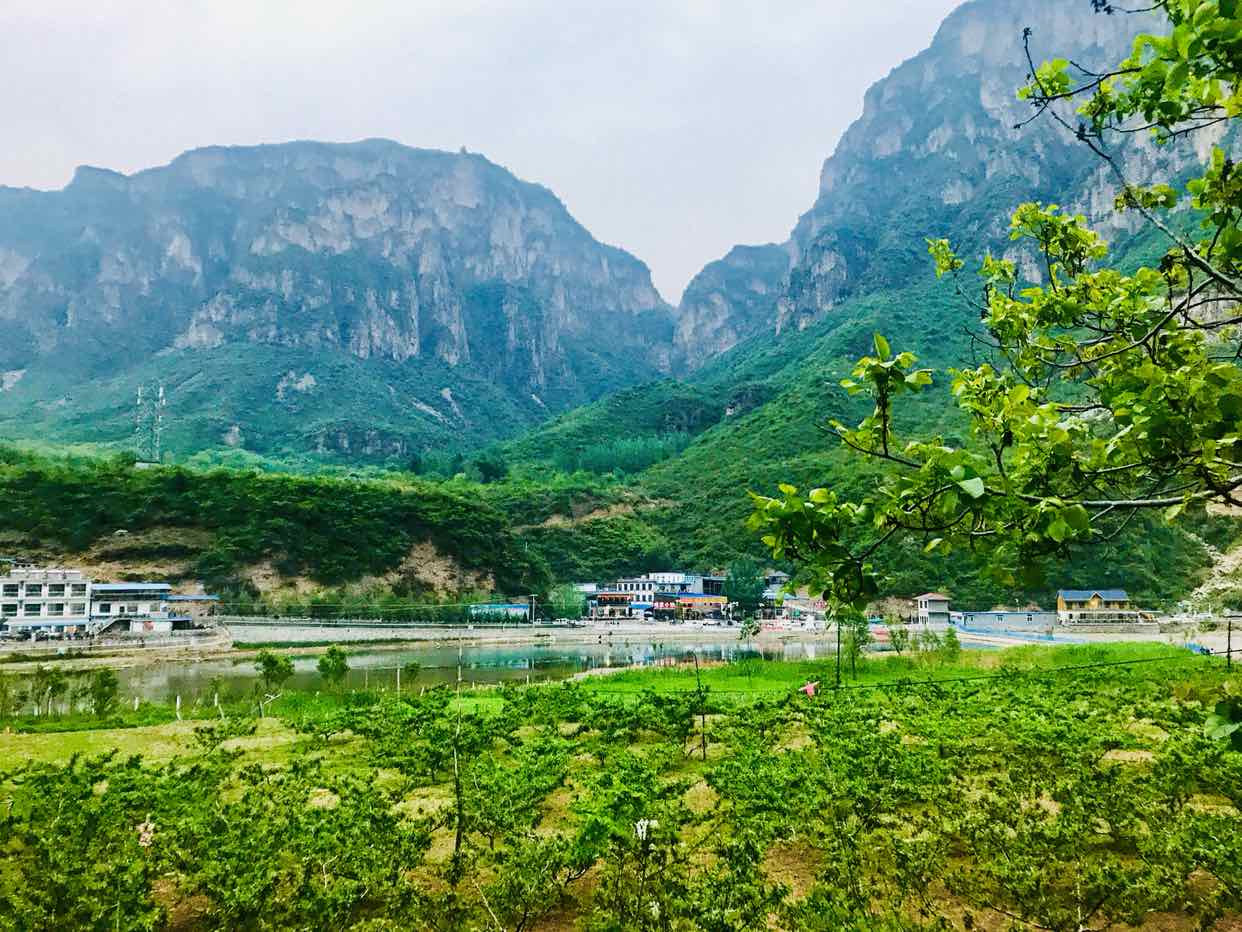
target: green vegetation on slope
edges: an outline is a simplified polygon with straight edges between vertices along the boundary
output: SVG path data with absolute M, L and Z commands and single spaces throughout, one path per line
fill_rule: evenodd
M 492 575 L 500 593 L 543 592 L 551 583 L 544 563 L 516 540 L 505 514 L 458 487 L 407 479 L 403 482 L 356 481 L 288 475 L 268 475 L 220 469 L 203 473 L 174 466 L 140 470 L 123 461 L 75 458 L 56 460 L 6 449 L 0 452 L 0 513 L 5 527 L 23 536 L 8 545 L 55 543 L 67 552 L 81 551 L 114 533 L 160 528 L 205 532 L 209 542 L 194 554 L 191 574 L 214 585 L 228 584 L 247 565 L 267 560 L 284 576 L 304 575 L 327 585 L 400 570 L 416 543 L 428 542 L 464 569 Z

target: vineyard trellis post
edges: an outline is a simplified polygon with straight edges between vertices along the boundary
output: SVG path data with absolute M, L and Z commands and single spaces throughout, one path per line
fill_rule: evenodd
M 706 716 L 705 697 L 701 680 L 698 653 L 696 649 L 693 654 L 694 658 L 697 690 L 699 700 L 701 741 L 700 739 L 702 761 L 706 761 L 707 748 L 706 729 Z

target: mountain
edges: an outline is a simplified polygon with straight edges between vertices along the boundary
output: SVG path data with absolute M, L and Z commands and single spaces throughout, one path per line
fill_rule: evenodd
M 1 349 L 0 430 L 15 436 L 72 439 L 124 438 L 133 428 L 135 389 L 157 378 L 167 386 L 169 445 L 183 451 L 228 445 L 285 456 L 389 458 L 497 441 L 487 455 L 506 459 L 515 477 L 480 487 L 461 477 L 445 483 L 453 513 L 476 500 L 491 503 L 488 519 L 534 567 L 523 578 L 587 579 L 675 565 L 713 567 L 764 548 L 744 526 L 750 491 L 771 492 L 781 480 L 857 493 L 874 483 L 874 466 L 850 454 L 821 429 L 828 419 L 857 420 L 866 404 L 838 387 L 878 330 L 937 369 L 973 359 L 969 330 L 978 313 L 931 272 L 924 237 L 950 237 L 968 258 L 988 249 L 1014 257 L 1026 278 L 1038 282 L 1041 270 L 1008 240 L 1008 213 L 1024 199 L 1056 201 L 1097 221 L 1122 264 L 1153 261 L 1165 246 L 1112 207 L 1117 185 L 1099 160 L 1050 119 L 1015 128 L 1028 113 L 1014 96 L 1026 73 L 1022 34 L 1029 26 L 1034 57 L 1067 56 L 1088 67 L 1118 61 L 1150 17 L 1096 15 L 1080 0 L 971 0 L 949 16 L 928 47 L 868 91 L 861 115 L 823 166 L 819 195 L 782 244 L 737 247 L 695 276 L 675 312 L 659 299 L 641 262 L 593 240 L 546 190 L 522 182 L 478 156 L 420 152 L 380 142 L 203 150 L 131 178 L 87 169 L 62 193 L 0 191 L 0 314 L 15 337 Z M 1224 550 L 1238 535 L 1238 519 L 1195 515 L 1191 529 L 1140 521 L 1108 548 L 1054 565 L 1048 586 L 1122 586 L 1148 604 L 1177 599 L 1193 589 L 1212 561 L 1203 539 Z M 900 596 L 945 586 L 964 608 L 1047 599 L 1047 591 L 1000 589 L 963 556 L 934 562 L 914 543 L 890 569 L 889 591 Z M 1115 153 L 1126 175 L 1145 183 L 1175 176 L 1203 154 L 1208 137 L 1158 150 L 1139 136 Z M 966 428 L 945 385 L 936 385 L 902 410 L 898 431 L 958 439 Z M 278 558 L 304 518 L 293 517 L 278 539 L 236 558 L 245 573 Z M 389 476 L 374 494 L 431 496 L 432 482 L 404 492 L 407 477 Z M 449 553 L 441 515 L 432 515 L 426 536 Z M 348 583 L 350 573 L 307 565 L 311 578 Z M 186 507 L 167 518 L 196 528 L 208 519 Z M 470 562 L 473 545 L 453 558 L 472 572 L 501 569 Z
M 706 267 L 701 276 L 718 283 L 707 300 L 692 286 L 682 304 L 677 333 L 680 346 L 706 345 L 727 348 L 755 334 L 805 326 L 857 295 L 906 285 L 928 269 L 924 237 L 949 236 L 970 255 L 991 247 L 1022 261 L 1028 257 L 1007 243 L 1008 214 L 1024 199 L 1063 203 L 1117 233 L 1134 232 L 1138 221 L 1112 210 L 1117 184 L 1101 161 L 1048 116 L 1028 123 L 1032 110 L 1015 96 L 1028 72 L 1022 32 L 1029 27 L 1032 57 L 1067 57 L 1088 67 L 1120 61 L 1137 32 L 1161 26 L 1153 15 L 1097 15 L 1086 2 L 1062 0 L 1033 4 L 1020 0 L 970 0 L 947 16 L 927 49 L 901 64 L 866 92 L 862 112 L 821 167 L 818 197 L 781 246 L 735 248 L 728 256 Z M 1143 136 L 1118 151 L 1127 175 L 1149 180 L 1176 172 L 1190 158 L 1204 154 L 1207 137 L 1160 152 Z M 721 275 L 755 248 L 772 257 L 759 276 Z M 1027 261 L 1023 270 L 1036 281 L 1040 270 Z M 775 260 L 781 252 L 789 258 L 784 268 Z
M 675 340 L 679 354 L 691 368 L 697 368 L 711 358 L 733 347 L 744 338 L 771 327 L 773 310 L 790 267 L 792 255 L 789 245 L 766 244 L 757 246 L 738 245 L 722 258 L 710 263 L 695 276 L 684 291 L 678 310 Z
M 144 382 L 165 382 L 169 438 L 191 448 L 224 444 L 255 449 L 390 455 L 497 437 L 673 365 L 673 311 L 656 293 L 646 266 L 625 251 L 596 242 L 548 189 L 522 181 L 480 155 L 413 149 L 380 139 L 350 144 L 298 143 L 194 150 L 163 166 L 129 175 L 84 166 L 62 192 L 0 188 L 0 315 L 7 337 L 0 347 L 0 415 L 11 432 L 80 440 L 126 438 L 132 429 L 136 386 Z
M 595 541 L 647 541 L 650 562 L 670 552 L 676 564 L 718 567 L 739 553 L 763 554 L 763 547 L 742 524 L 751 507 L 747 490 L 771 494 L 781 481 L 859 493 L 874 482 L 874 464 L 852 455 L 821 429 L 830 418 L 857 422 L 868 406 L 838 387 L 878 330 L 931 366 L 943 369 L 973 358 L 969 330 L 978 315 L 948 282 L 935 282 L 924 238 L 948 236 L 968 259 L 988 249 L 1014 257 L 1026 278 L 1038 282 L 1042 271 L 1008 237 L 1009 214 L 1021 201 L 1039 199 L 1085 213 L 1108 236 L 1120 263 L 1153 262 L 1166 246 L 1113 207 L 1117 183 L 1097 157 L 1048 117 L 1015 129 L 1030 113 L 1015 95 L 1027 72 L 1022 35 L 1030 27 L 1033 57 L 1069 57 L 1087 67 L 1117 62 L 1128 52 L 1134 33 L 1159 26 L 1148 16 L 1100 15 L 1076 0 L 1031 4 L 1017 0 L 972 0 L 947 17 L 928 49 L 899 66 L 867 92 L 861 116 L 823 166 L 819 196 L 782 245 L 736 248 L 696 277 L 678 309 L 677 344 L 695 370 L 675 389 L 667 381 L 628 389 L 623 408 L 602 401 L 567 413 L 506 448 L 519 461 L 554 465 L 565 460 L 563 445 L 622 435 L 630 447 L 646 439 L 654 455 L 668 448 L 666 435 L 648 412 L 678 401 L 716 400 L 715 417 L 700 420 L 688 441 L 627 479 L 639 499 L 633 510 L 538 533 L 556 546 L 545 552 L 556 574 L 579 572 L 579 555 L 600 552 Z M 1212 562 L 1196 533 L 1222 542 L 1238 535 L 1238 521 L 1196 516 L 1193 532 L 1152 521 L 1087 558 L 1055 564 L 1047 585 L 1121 585 L 1152 604 L 1182 597 Z M 890 571 L 890 591 L 904 596 L 944 586 L 965 606 L 1048 598 L 1048 591 L 1003 590 L 982 576 L 968 558 L 932 561 L 914 545 Z M 1142 183 L 1170 179 L 1206 153 L 1210 137 L 1160 150 L 1137 136 L 1114 153 L 1126 175 Z M 897 427 L 907 435 L 941 435 L 951 442 L 966 429 L 946 386 L 937 386 L 906 405 Z M 644 459 L 618 448 L 615 468 Z

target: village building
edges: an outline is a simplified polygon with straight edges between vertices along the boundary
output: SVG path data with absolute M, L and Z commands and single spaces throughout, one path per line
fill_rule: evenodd
M 1060 623 L 1066 625 L 1099 624 L 1127 624 L 1148 623 L 1152 620 L 1148 615 L 1135 609 L 1126 591 L 1122 589 L 1079 590 L 1064 589 L 1057 592 L 1057 615 Z
M 724 619 L 727 600 L 723 595 L 708 595 L 699 593 L 680 595 L 678 599 L 678 614 L 681 619 L 689 620 Z
M 213 613 L 217 597 L 204 594 L 175 594 L 168 583 L 145 582 L 95 583 L 79 570 L 38 566 L 17 561 L 8 561 L 8 567 L 0 577 L 0 625 L 11 633 L 35 638 L 58 635 L 81 636 L 109 633 L 161 634 L 199 626 L 200 619 Z
M 628 592 L 604 589 L 600 589 L 588 596 L 588 615 L 591 619 L 604 620 L 618 620 L 634 618 L 634 596 Z
M 765 586 L 769 589 L 779 590 L 787 584 L 791 578 L 790 574 L 777 570 L 770 570 L 765 573 Z
M 149 581 L 101 583 L 93 585 L 90 612 L 90 628 L 93 633 L 169 634 L 177 630 L 186 630 L 197 626 L 197 618 L 202 616 L 217 599 L 211 595 L 176 595 L 169 584 Z
M 1045 633 L 1057 624 L 1058 616 L 1056 612 L 1034 609 L 1000 609 L 984 611 L 964 611 L 960 613 L 953 613 L 955 623 L 960 623 L 964 628 L 982 631 L 1007 631 Z
M 17 633 L 32 634 L 36 631 L 74 634 L 88 625 L 92 582 L 80 571 L 60 568 L 42 568 L 12 560 L 0 578 L 0 624 Z
M 683 593 L 697 590 L 696 584 L 702 578 L 679 572 L 655 572 L 633 577 L 619 579 L 614 587 L 616 591 L 631 593 L 641 601 L 651 603 L 657 591 L 664 592 Z
M 923 624 L 948 624 L 950 620 L 949 596 L 936 592 L 927 592 L 916 598 L 917 620 Z

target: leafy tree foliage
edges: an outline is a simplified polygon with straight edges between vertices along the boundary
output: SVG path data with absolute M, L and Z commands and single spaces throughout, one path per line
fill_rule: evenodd
M 488 455 L 477 458 L 474 463 L 484 483 L 491 483 L 499 481 L 508 475 L 509 469 L 507 462 L 496 452 Z
M 1144 186 L 1123 177 L 1113 145 L 1131 133 L 1152 133 L 1159 145 L 1237 120 L 1242 82 L 1242 19 L 1233 0 L 1159 0 L 1171 32 L 1137 37 L 1132 55 L 1113 69 L 1091 73 L 1060 59 L 1035 68 L 1022 94 L 1041 116 L 1058 120 L 1101 157 L 1120 183 L 1117 209 L 1134 212 L 1166 237 L 1167 251 L 1158 265 L 1127 272 L 1108 265 L 1106 244 L 1082 219 L 1053 204 L 1025 203 L 1012 215 L 1011 238 L 1040 257 L 1042 283 L 1023 282 L 1013 261 L 988 255 L 980 263 L 980 365 L 948 370 L 953 397 L 970 424 L 969 438 L 903 438 L 896 428 L 902 406 L 933 383 L 935 373 L 876 333 L 872 353 L 859 360 L 845 388 L 871 396 L 873 411 L 852 427 L 836 419 L 831 430 L 845 446 L 883 465 L 885 476 L 873 492 L 845 497 L 826 487 L 805 492 L 783 484 L 780 498 L 756 498 L 752 523 L 778 558 L 798 560 L 807 579 L 841 601 L 864 601 L 877 591 L 877 569 L 902 539 L 913 536 L 938 555 L 959 547 L 986 555 L 990 573 L 1034 582 L 1045 559 L 1118 536 L 1141 512 L 1156 512 L 1169 519 L 1206 503 L 1237 504 L 1242 482 L 1242 375 L 1237 308 L 1242 295 L 1242 179 L 1225 149 L 1216 145 L 1205 167 L 1180 190 L 1166 184 Z M 956 276 L 965 265 L 945 240 L 931 240 L 937 273 Z M 1170 211 L 1187 202 L 1203 227 L 1197 234 L 1183 233 Z
M 269 691 L 278 690 L 293 674 L 294 670 L 292 661 L 289 657 L 277 654 L 265 649 L 260 651 L 255 662 L 255 668 L 259 673 L 265 689 Z
M 305 574 L 330 585 L 397 569 L 416 543 L 430 542 L 465 568 L 492 571 L 501 592 L 543 592 L 552 581 L 537 554 L 518 544 L 504 513 L 480 500 L 477 486 L 458 489 L 405 476 L 401 485 L 220 469 L 204 472 L 175 467 L 138 471 L 115 461 L 96 459 L 53 459 L 0 447 L 0 485 L 6 505 L 6 519 L 40 539 L 81 550 L 121 529 L 132 531 L 169 527 L 201 530 L 208 541 L 191 546 L 181 542 L 173 552 L 115 551 L 120 558 L 187 557 L 191 574 L 217 584 L 231 582 L 246 564 L 269 558 L 280 572 L 290 575 Z
M 744 619 L 754 617 L 763 603 L 766 581 L 761 567 L 755 560 L 743 558 L 730 563 L 724 585 L 724 594 L 729 602 L 737 606 L 737 610 Z
M 586 606 L 585 596 L 572 584 L 566 583 L 554 587 L 549 595 L 548 605 L 554 618 L 561 619 L 578 619 L 583 616 Z
M 319 659 L 317 665 L 317 669 L 324 681 L 334 688 L 339 688 L 343 682 L 349 670 L 348 658 L 344 650 L 336 645 L 331 645 Z
M 117 676 L 111 669 L 105 668 L 94 671 L 90 679 L 88 689 L 89 696 L 93 713 L 100 718 L 105 718 L 116 710 L 119 690 L 119 684 Z

